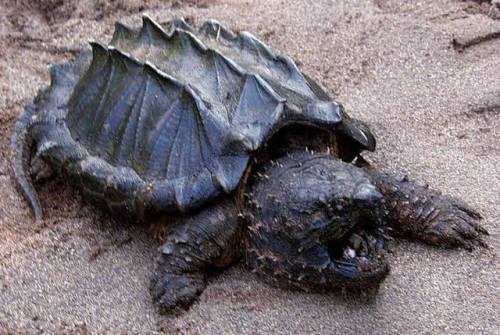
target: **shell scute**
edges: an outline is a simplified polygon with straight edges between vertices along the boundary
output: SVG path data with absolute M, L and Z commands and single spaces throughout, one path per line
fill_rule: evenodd
M 207 22 L 197 31 L 182 19 L 173 19 L 167 31 L 145 15 L 141 30 L 135 30 L 117 22 L 110 45 L 91 41 L 92 55 L 85 53 L 79 61 L 52 68 L 50 88 L 42 94 L 40 102 L 35 101 L 38 114 L 45 113 L 42 119 L 51 126 L 37 124 L 40 141 L 47 138 L 58 143 L 58 149 L 50 152 L 50 159 L 67 168 L 69 173 L 84 181 L 83 174 L 92 180 L 92 190 L 106 197 L 106 193 L 114 199 L 120 199 L 119 192 L 127 193 L 127 207 L 141 211 L 148 206 L 151 211 L 183 211 L 197 207 L 221 193 L 231 193 L 236 189 L 253 153 L 281 128 L 292 123 L 302 123 L 344 131 L 355 140 L 366 138 L 364 131 L 351 122 L 340 106 L 334 102 L 311 80 L 303 75 L 291 58 L 276 54 L 262 42 L 248 32 L 234 33 L 213 20 Z M 90 162 L 86 169 L 78 168 L 78 161 Z

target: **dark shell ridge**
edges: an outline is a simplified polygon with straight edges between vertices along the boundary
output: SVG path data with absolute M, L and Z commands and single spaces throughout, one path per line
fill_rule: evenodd
M 136 197 L 128 200 L 128 207 L 138 211 L 138 203 L 146 203 L 158 211 L 185 210 L 198 206 L 221 193 L 230 193 L 236 188 L 247 166 L 251 154 L 262 146 L 277 131 L 288 124 L 299 123 L 340 130 L 358 142 L 361 148 L 373 149 L 372 135 L 357 127 L 336 102 L 329 100 L 325 92 L 303 75 L 290 58 L 274 54 L 267 46 L 247 32 L 235 34 L 212 20 L 205 23 L 197 32 L 182 19 L 173 19 L 167 32 L 145 15 L 142 28 L 136 31 L 117 22 L 112 40 L 108 46 L 92 41 L 92 56 L 83 53 L 78 60 L 69 64 L 53 67 L 51 71 L 51 87 L 34 102 L 40 117 L 53 122 L 54 127 L 37 125 L 32 132 L 55 145 L 49 148 L 38 148 L 39 153 L 48 157 L 82 180 L 84 188 L 92 180 L 96 194 L 102 197 Z

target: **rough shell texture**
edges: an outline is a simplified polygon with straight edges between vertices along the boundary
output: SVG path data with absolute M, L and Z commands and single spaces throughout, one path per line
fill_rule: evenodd
M 134 212 L 185 211 L 199 206 L 221 193 L 230 193 L 237 187 L 253 153 L 264 145 L 273 134 L 289 124 L 304 124 L 342 132 L 362 149 L 374 150 L 375 140 L 369 131 L 344 113 L 342 106 L 332 100 L 311 80 L 304 76 L 290 58 L 275 54 L 264 44 L 247 32 L 235 34 L 212 20 L 204 23 L 198 33 L 182 19 L 173 20 L 167 32 L 145 15 L 142 28 L 137 31 L 118 23 L 109 47 L 92 41 L 92 55 L 83 52 L 73 63 L 51 67 L 51 86 L 40 93 L 19 120 L 14 145 L 31 141 L 36 144 L 36 155 L 67 172 L 88 192 L 114 206 Z M 26 161 L 26 150 L 20 150 L 16 164 L 17 178 L 35 209 L 40 206 L 20 161 Z

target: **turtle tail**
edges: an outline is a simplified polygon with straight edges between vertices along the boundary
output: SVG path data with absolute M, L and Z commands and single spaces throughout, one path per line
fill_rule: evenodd
M 33 144 L 33 139 L 29 131 L 29 127 L 31 123 L 31 117 L 35 114 L 36 110 L 35 105 L 31 102 L 25 106 L 25 109 L 16 122 L 14 131 L 11 140 L 11 144 L 14 151 L 14 157 L 12 165 L 14 176 L 17 183 L 24 196 L 32 208 L 36 221 L 41 221 L 43 214 L 39 198 L 33 185 L 32 179 L 29 173 L 29 167 Z

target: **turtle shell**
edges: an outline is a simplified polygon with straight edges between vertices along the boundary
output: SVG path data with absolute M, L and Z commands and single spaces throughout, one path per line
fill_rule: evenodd
M 185 211 L 198 207 L 220 194 L 234 192 L 248 165 L 250 157 L 276 132 L 289 124 L 305 124 L 342 132 L 362 149 L 374 150 L 375 141 L 368 129 L 346 115 L 341 105 L 334 101 L 316 84 L 304 75 L 289 57 L 277 55 L 248 32 L 234 33 L 212 20 L 204 23 L 197 32 L 182 19 L 173 19 L 166 30 L 145 15 L 142 28 L 135 30 L 118 23 L 109 46 L 91 41 L 92 52 L 83 52 L 74 62 L 51 67 L 51 85 L 37 96 L 18 121 L 14 144 L 18 146 L 29 138 L 36 146 L 35 157 L 40 157 L 63 170 L 87 192 L 98 198 L 103 198 L 112 207 L 125 208 L 132 212 L 160 212 Z M 35 208 L 39 205 L 27 177 L 25 159 L 20 149 L 16 177 Z

